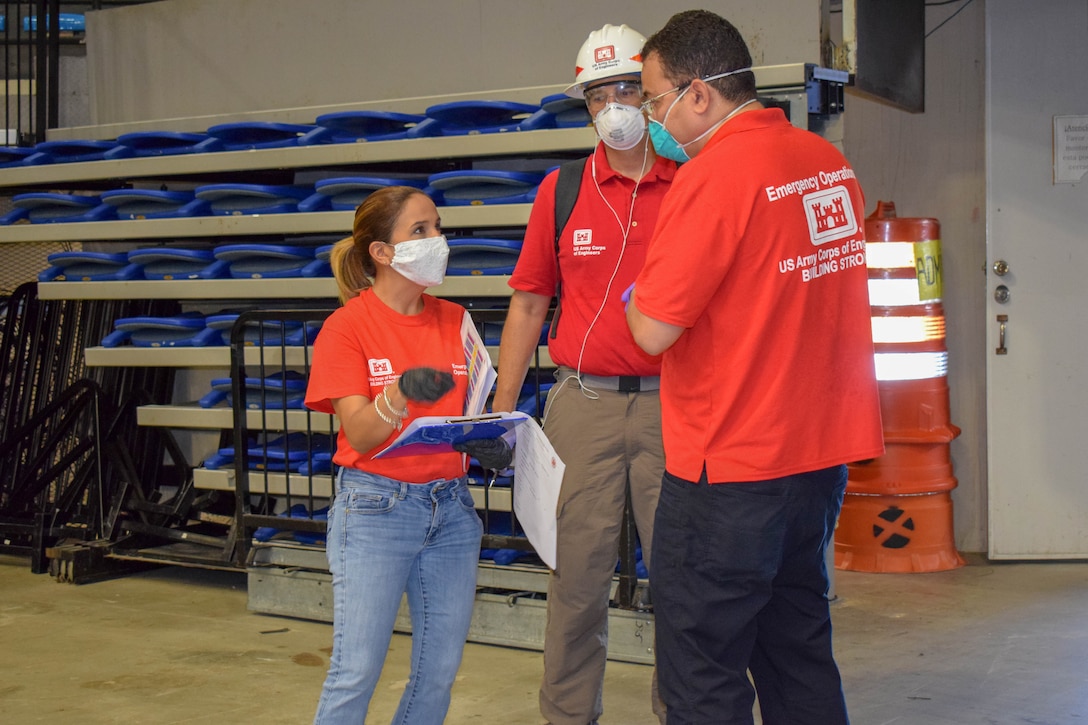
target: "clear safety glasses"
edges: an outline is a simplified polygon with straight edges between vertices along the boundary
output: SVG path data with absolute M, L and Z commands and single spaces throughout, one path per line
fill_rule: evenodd
M 583 94 L 588 108 L 593 113 L 600 110 L 611 100 L 626 105 L 639 105 L 642 97 L 642 88 L 639 83 L 628 81 L 617 81 L 619 82 L 605 83 L 585 90 Z

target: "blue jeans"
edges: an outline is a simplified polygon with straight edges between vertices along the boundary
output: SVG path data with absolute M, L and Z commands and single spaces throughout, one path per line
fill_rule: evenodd
M 749 669 L 759 697 L 762 720 L 769 725 L 844 725 L 848 722 L 839 671 L 833 657 L 825 551 L 830 543 L 846 485 L 846 466 L 832 468 L 760 482 L 708 484 L 705 473 L 699 482 L 687 482 L 665 473 L 657 512 L 651 565 L 659 689 L 667 707 L 668 725 L 751 725 L 754 693 L 747 675 Z
M 341 469 L 338 493 L 329 513 L 327 551 L 333 582 L 334 623 L 332 656 L 314 722 L 318 724 L 363 723 L 386 656 L 402 595 L 407 593 L 412 629 L 411 673 L 392 723 L 407 725 L 439 725 L 444 719 L 450 703 L 450 691 L 461 661 L 474 603 L 482 525 L 464 478 L 409 484 L 352 469 Z

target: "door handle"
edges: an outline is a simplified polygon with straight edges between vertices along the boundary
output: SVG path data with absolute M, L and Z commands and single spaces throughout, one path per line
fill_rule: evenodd
M 1008 321 L 1008 315 L 1004 314 L 1000 314 L 996 316 L 996 318 L 999 325 L 999 337 L 998 346 L 995 351 L 996 354 L 1001 355 L 1007 354 L 1007 349 L 1005 345 L 1006 326 Z

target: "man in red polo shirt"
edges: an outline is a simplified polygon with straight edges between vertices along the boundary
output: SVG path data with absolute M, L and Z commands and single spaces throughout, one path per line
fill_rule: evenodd
M 493 411 L 513 410 L 558 284 L 558 310 L 552 321 L 548 341 L 549 356 L 559 369 L 547 400 L 543 428 L 566 467 L 557 508 L 557 565 L 549 579 L 540 708 L 551 725 L 585 725 L 596 722 L 603 710 L 602 695 L 607 648 L 609 602 L 627 493 L 647 565 L 664 464 L 659 399 L 659 358 L 644 353 L 633 340 L 625 322 L 622 294 L 640 271 L 660 204 L 677 167 L 654 153 L 641 108 L 641 49 L 646 38 L 627 26 L 606 25 L 590 34 L 577 55 L 574 81 L 566 94 L 584 100 L 601 140 L 581 172 L 577 200 L 562 231 L 555 228 L 557 173 L 548 174 L 539 188 L 510 286 L 514 289 L 501 340 Z M 665 720 L 654 688 L 654 710 Z
M 670 723 L 751 723 L 754 694 L 747 673 L 751 672 L 764 721 L 845 725 L 847 717 L 839 673 L 832 654 L 826 553 L 844 494 L 847 462 L 875 457 L 883 451 L 867 289 L 862 192 L 843 154 L 815 134 L 793 127 L 780 110 L 763 108 L 757 100 L 749 50 L 734 26 L 707 10 L 678 13 L 644 45 L 643 87 L 652 138 L 659 154 L 684 162 L 663 204 L 646 261 L 630 293 L 627 317 L 636 342 L 649 354 L 662 354 L 661 396 L 666 467 L 656 520 L 652 564 L 658 672 Z

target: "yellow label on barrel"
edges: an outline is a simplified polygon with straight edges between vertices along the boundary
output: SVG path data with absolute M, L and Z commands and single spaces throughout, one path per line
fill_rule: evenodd
M 919 299 L 923 301 L 940 300 L 943 295 L 941 267 L 942 261 L 940 239 L 913 242 L 915 265 L 919 290 Z

